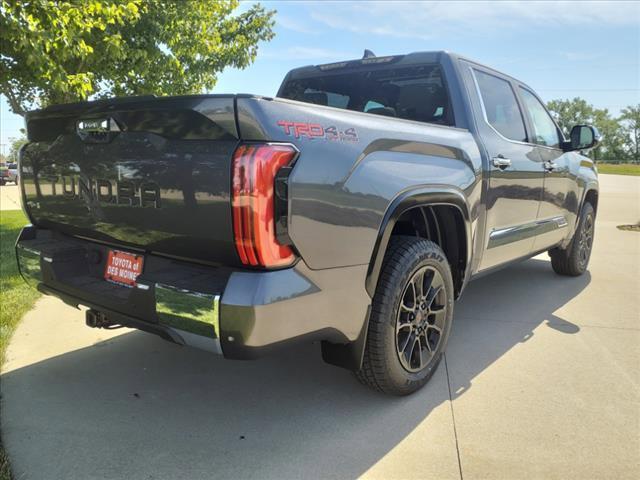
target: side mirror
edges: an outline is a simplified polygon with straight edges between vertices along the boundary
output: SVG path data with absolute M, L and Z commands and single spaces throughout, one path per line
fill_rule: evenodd
M 587 150 L 596 147 L 601 141 L 602 137 L 597 128 L 590 125 L 575 125 L 570 132 L 570 140 L 565 143 L 564 151 Z

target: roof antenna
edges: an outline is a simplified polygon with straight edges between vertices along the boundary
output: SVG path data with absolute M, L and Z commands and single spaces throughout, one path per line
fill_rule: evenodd
M 371 50 L 367 49 L 365 49 L 364 52 L 364 54 L 362 58 L 365 59 L 373 57 L 377 57 L 376 56 Z

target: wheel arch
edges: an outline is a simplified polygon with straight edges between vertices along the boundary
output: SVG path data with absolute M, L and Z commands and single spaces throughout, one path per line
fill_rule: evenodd
M 585 191 L 580 211 L 585 202 L 589 202 L 593 206 L 593 210 L 597 212 L 599 192 L 596 186 L 588 186 Z
M 463 192 L 454 188 L 437 186 L 406 190 L 397 195 L 387 208 L 380 226 L 367 271 L 365 285 L 368 295 L 373 298 L 381 271 L 383 260 L 394 230 L 404 215 L 421 208 L 430 207 L 444 207 L 453 209 L 457 212 L 458 220 L 455 225 L 460 225 L 460 229 L 464 239 L 458 239 L 457 247 L 462 246 L 462 268 L 457 286 L 454 277 L 454 286 L 457 298 L 468 280 L 470 271 L 472 246 L 470 210 Z M 356 371 L 360 369 L 362 364 L 368 329 L 371 310 L 370 305 L 359 336 L 355 341 L 348 344 L 334 344 L 326 341 L 322 341 L 322 356 L 324 361 L 330 364 Z
M 451 265 L 457 297 L 459 296 L 468 278 L 472 249 L 470 211 L 464 194 L 459 189 L 439 186 L 423 187 L 403 192 L 392 201 L 386 211 L 379 229 L 367 272 L 365 286 L 368 294 L 372 298 L 375 293 L 385 254 L 391 238 L 394 231 L 401 221 L 409 216 L 425 216 L 428 230 L 429 220 L 424 209 L 451 209 L 452 216 L 444 215 L 439 218 L 438 224 L 447 231 L 440 238 L 440 242 L 436 241 L 445 251 L 450 262 L 454 259 L 455 264 Z

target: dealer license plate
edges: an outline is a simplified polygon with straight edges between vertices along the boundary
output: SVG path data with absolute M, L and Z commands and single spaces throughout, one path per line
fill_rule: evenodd
M 132 287 L 136 285 L 136 279 L 142 272 L 144 259 L 143 255 L 134 254 L 116 250 L 109 250 L 108 256 L 105 268 L 104 277 L 107 281 Z

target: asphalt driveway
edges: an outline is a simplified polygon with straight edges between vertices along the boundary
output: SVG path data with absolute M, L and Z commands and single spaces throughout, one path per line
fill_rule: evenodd
M 51 298 L 42 298 L 19 326 L 8 349 L 2 377 L 2 433 L 17 479 L 63 478 L 67 479 L 262 478 L 509 478 L 638 478 L 640 471 L 640 233 L 618 230 L 616 226 L 640 221 L 640 178 L 603 175 L 595 244 L 589 272 L 578 279 L 555 276 L 545 255 L 473 282 L 456 308 L 455 322 L 446 358 L 427 387 L 409 398 L 388 398 L 361 387 L 348 372 L 321 363 L 318 345 L 294 349 L 254 362 L 225 361 L 209 354 L 172 345 L 150 335 L 129 330 L 101 331 L 84 328 L 83 314 Z

